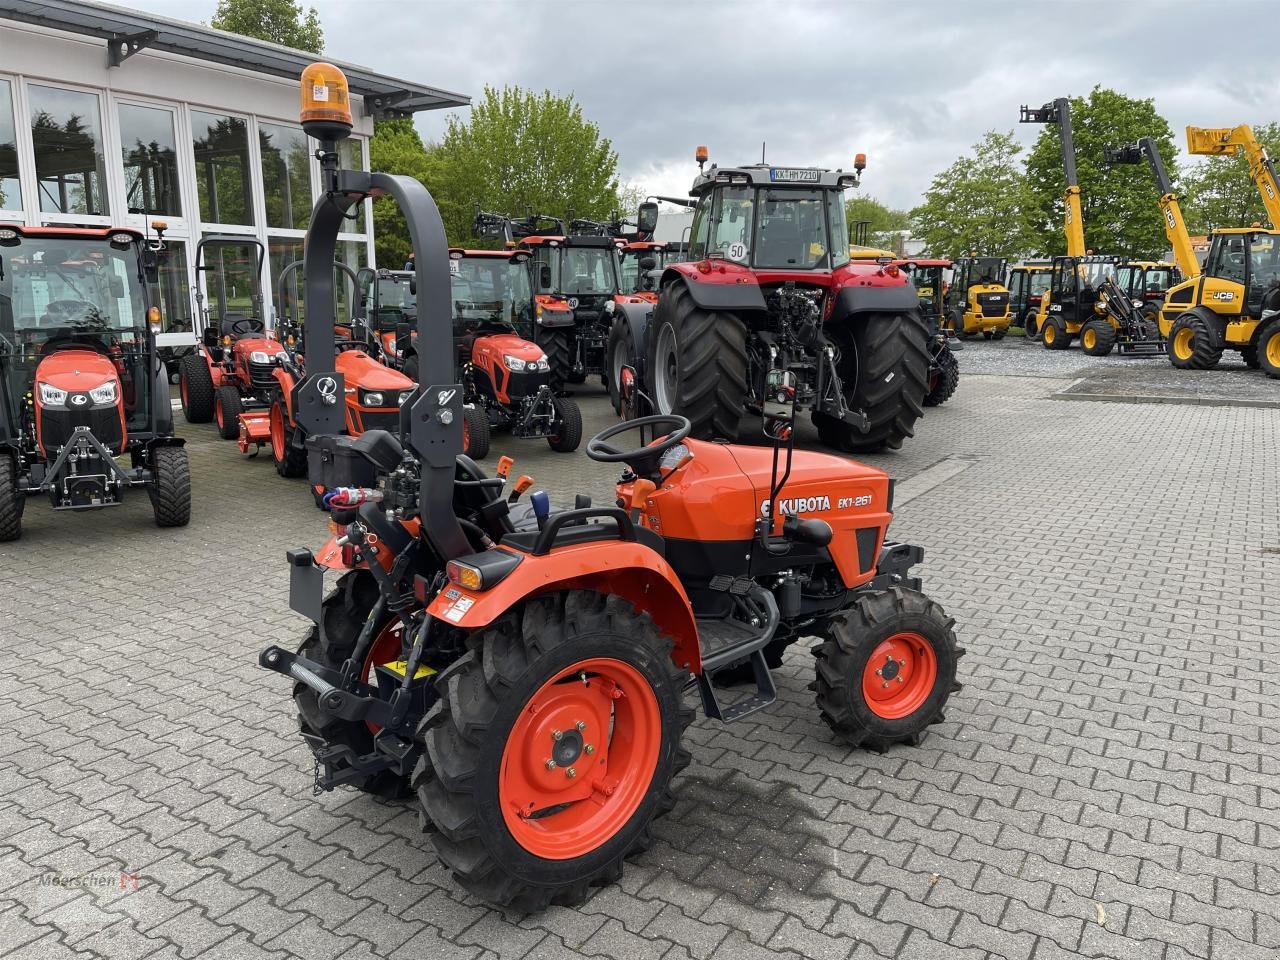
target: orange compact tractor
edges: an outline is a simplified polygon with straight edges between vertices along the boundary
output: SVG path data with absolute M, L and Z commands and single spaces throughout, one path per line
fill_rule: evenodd
M 681 741 L 694 716 L 683 693 L 696 686 L 707 719 L 728 724 L 770 706 L 777 696 L 771 670 L 792 642 L 816 635 L 815 709 L 845 743 L 877 749 L 916 741 L 938 720 L 956 684 L 957 647 L 951 621 L 910 572 L 923 551 L 888 539 L 894 484 L 883 471 L 823 453 L 794 452 L 791 403 L 763 411 L 773 448 L 695 441 L 684 416 L 649 416 L 612 426 L 587 443 L 588 457 L 622 467 L 620 480 L 601 507 L 579 494 L 574 509 L 555 510 L 541 491 L 518 509 L 525 478 L 506 496 L 504 470 L 489 478 L 462 450 L 464 388 L 449 350 L 422 353 L 419 388 L 407 405 L 399 438 L 386 430 L 339 438 L 326 428 L 318 380 L 340 373 L 312 370 L 297 390 L 311 453 L 328 465 L 335 536 L 320 551 L 290 550 L 291 607 L 315 623 L 298 650 L 268 645 L 258 662 L 292 681 L 303 737 L 314 754 L 321 789 L 347 785 L 378 795 L 415 795 L 439 857 L 469 893 L 520 911 L 573 903 L 620 876 L 627 858 L 652 843 L 654 820 L 672 808 L 674 780 L 691 758 Z M 339 168 L 332 138 L 347 129 L 331 120 L 307 131 L 321 140 L 323 192 L 313 211 L 307 243 L 308 308 L 315 316 L 345 212 L 368 196 L 391 197 L 403 211 L 416 256 L 418 342 L 442 343 L 451 335 L 446 241 L 439 213 L 426 188 L 413 178 Z M 714 673 L 748 663 L 754 686 L 733 696 L 711 683 Z M 329 323 L 308 324 L 307 353 L 325 357 Z M 334 67 L 309 67 L 303 97 L 337 75 Z M 338 575 L 337 590 L 325 598 L 325 575 Z
M 46 495 L 55 510 L 90 510 L 119 504 L 130 487 L 147 489 L 158 526 L 183 526 L 189 522 L 191 498 L 188 458 L 182 440 L 174 436 L 167 375 L 155 346 L 161 320 L 158 308 L 149 304 L 147 283 L 154 282 L 163 242 L 148 243 L 136 230 L 115 228 L 0 226 L 0 542 L 19 539 L 26 499 Z M 128 455 L 128 467 L 117 460 Z

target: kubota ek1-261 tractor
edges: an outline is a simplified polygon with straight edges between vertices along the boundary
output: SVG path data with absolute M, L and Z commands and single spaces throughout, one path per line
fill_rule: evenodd
M 503 476 L 488 477 L 461 451 L 463 397 L 450 350 L 423 352 L 419 388 L 406 408 L 401 436 L 374 430 L 359 438 L 335 436 L 316 381 L 339 372 L 313 370 L 298 388 L 311 451 L 333 466 L 332 518 L 339 531 L 321 550 L 291 549 L 291 607 L 315 623 L 297 651 L 268 645 L 258 662 L 292 679 L 304 738 L 314 754 L 320 788 L 345 784 L 379 795 L 415 794 L 439 856 L 468 892 L 522 911 L 578 902 L 595 886 L 617 880 L 627 857 L 651 844 L 653 820 L 673 807 L 672 781 L 691 758 L 680 742 L 693 717 L 683 693 L 696 685 L 707 717 L 729 723 L 770 705 L 776 697 L 771 668 L 794 640 L 816 635 L 815 707 L 834 733 L 848 743 L 878 749 L 918 741 L 957 687 L 954 624 L 911 575 L 922 549 L 887 539 L 894 485 L 884 472 L 823 453 L 794 452 L 788 408 L 764 413 L 774 449 L 695 441 L 688 419 L 670 413 L 619 423 L 589 441 L 588 457 L 623 467 L 618 485 L 599 507 L 580 494 L 574 509 L 554 510 L 540 491 L 520 510 L 524 477 L 508 497 Z M 339 169 L 332 137 L 347 130 L 335 120 L 307 131 L 322 142 L 324 192 L 313 211 L 306 247 L 309 312 L 324 314 L 323 288 L 346 209 L 370 195 L 392 197 L 403 210 L 416 257 L 419 343 L 443 343 L 451 334 L 446 241 L 438 209 L 414 178 Z M 304 103 L 313 114 L 345 100 L 336 69 L 324 64 L 304 74 Z M 710 676 L 745 660 L 755 688 L 726 702 Z M 330 324 L 315 321 L 307 326 L 307 353 L 323 358 Z M 337 574 L 336 592 L 324 597 L 327 571 Z
M 852 171 L 758 165 L 730 168 L 710 167 L 696 177 L 692 189 L 694 211 L 687 260 L 664 269 L 656 307 L 619 304 L 614 313 L 615 333 L 658 413 L 683 415 L 692 421 L 694 437 L 735 439 L 746 412 L 756 412 L 789 374 L 794 379 L 798 405 L 809 410 L 824 445 L 848 452 L 899 448 L 921 414 L 928 383 L 928 330 L 913 286 L 897 266 L 850 258 L 843 191 L 857 185 L 866 160 L 860 154 Z M 700 171 L 706 160 L 705 147 L 698 150 Z
M 147 489 L 158 526 L 186 526 L 191 505 L 190 475 L 184 441 L 174 436 L 166 370 L 159 359 L 155 338 L 161 322 L 158 308 L 149 304 L 148 281 L 154 280 L 163 242 L 149 243 L 137 230 L 116 228 L 0 226 L 0 542 L 19 539 L 26 499 L 46 495 L 55 510 L 85 510 L 118 505 L 132 486 Z M 116 460 L 128 455 L 128 468 Z

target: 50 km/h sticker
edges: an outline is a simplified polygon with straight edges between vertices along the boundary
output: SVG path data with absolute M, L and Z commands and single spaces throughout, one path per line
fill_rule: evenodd
M 735 242 L 730 244 L 727 250 L 727 255 L 730 260 L 740 261 L 745 259 L 747 251 L 746 245 L 741 242 Z

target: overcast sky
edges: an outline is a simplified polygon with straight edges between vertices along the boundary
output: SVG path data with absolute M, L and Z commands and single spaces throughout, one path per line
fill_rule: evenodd
M 1184 125 L 1223 126 L 1280 119 L 1275 77 L 1274 1 L 1222 0 L 1074 0 L 861 2 L 857 0 L 341 0 L 303 0 L 319 9 L 329 55 L 419 82 L 478 97 L 485 85 L 513 84 L 573 94 L 619 152 L 621 176 L 654 193 L 684 195 L 695 171 L 694 146 L 705 142 L 713 159 L 725 164 L 755 163 L 766 140 L 770 162 L 849 167 L 856 151 L 869 154 L 862 191 L 896 207 L 912 207 L 932 178 L 990 129 L 1012 130 L 1028 145 L 1040 128 L 1017 125 L 1018 106 L 1086 92 L 1097 83 L 1155 101 L 1184 147 Z M 208 21 L 216 0 L 112 0 L 180 19 Z M 445 128 L 442 112 L 418 114 L 418 128 L 428 140 Z

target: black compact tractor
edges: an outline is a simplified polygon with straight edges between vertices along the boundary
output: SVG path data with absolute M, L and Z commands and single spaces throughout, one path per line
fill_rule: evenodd
M 147 489 L 158 526 L 186 526 L 192 500 L 185 442 L 174 435 L 167 374 L 155 344 L 160 325 L 159 309 L 148 302 L 148 280 L 153 280 L 164 245 L 132 229 L 0 226 L 0 540 L 18 540 L 26 500 L 45 495 L 55 510 L 90 510 L 120 504 L 131 487 Z

